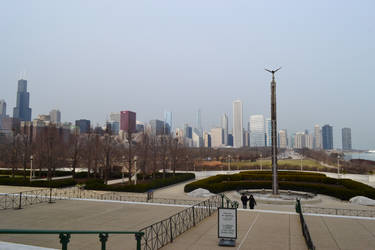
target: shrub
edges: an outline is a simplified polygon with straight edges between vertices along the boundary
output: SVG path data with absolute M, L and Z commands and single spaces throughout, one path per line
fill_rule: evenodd
M 94 190 L 114 191 L 123 192 L 145 192 L 151 189 L 155 189 L 190 180 L 195 178 L 195 175 L 191 173 L 187 173 L 181 174 L 179 173 L 174 176 L 168 173 L 165 179 L 161 179 L 162 175 L 158 174 L 156 180 L 150 180 L 145 183 L 140 183 L 136 185 L 130 185 L 132 184 L 125 185 L 121 184 L 115 185 L 108 185 L 104 184 L 102 180 L 96 179 L 90 180 L 86 182 L 85 189 Z
M 351 197 L 360 195 L 375 199 L 375 189 L 362 183 L 357 182 L 349 179 L 336 179 L 327 177 L 323 174 L 292 171 L 286 172 L 282 171 L 278 172 L 279 184 L 279 189 L 302 191 L 323 194 L 335 197 L 344 200 L 349 200 Z M 232 190 L 249 189 L 272 189 L 272 173 L 269 171 L 246 171 L 238 174 L 230 175 L 220 175 L 214 176 L 185 185 L 184 192 L 190 192 L 198 188 L 203 188 L 208 190 L 213 193 L 218 193 Z
M 9 177 L 5 178 L 0 178 L 0 185 L 21 186 L 42 187 L 62 188 L 63 187 L 73 186 L 77 183 L 72 179 L 53 180 L 52 182 L 47 181 L 34 181 L 30 182 L 30 180 L 28 179 L 25 180 L 23 177 L 12 178 Z

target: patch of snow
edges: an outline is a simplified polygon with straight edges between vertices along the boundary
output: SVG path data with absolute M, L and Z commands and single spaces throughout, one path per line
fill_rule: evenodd
M 187 194 L 188 195 L 192 197 L 199 198 L 204 198 L 216 195 L 211 193 L 208 190 L 200 188 L 199 188 L 197 189 L 196 189 Z
M 362 196 L 356 196 L 350 199 L 350 203 L 361 205 L 374 206 L 375 206 L 375 200 Z
M 0 249 L 3 250 L 54 250 L 56 249 L 48 248 L 47 248 L 35 246 L 20 244 L 12 243 L 8 242 L 4 242 L 0 241 Z

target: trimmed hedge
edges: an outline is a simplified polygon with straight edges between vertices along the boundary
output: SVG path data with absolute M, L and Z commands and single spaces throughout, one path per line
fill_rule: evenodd
M 146 192 L 151 189 L 155 189 L 186 181 L 188 180 L 195 179 L 195 175 L 191 173 L 176 173 L 174 177 L 173 174 L 168 173 L 165 179 L 162 179 L 162 174 L 156 174 L 157 179 L 149 181 L 145 183 L 140 183 L 136 185 L 127 184 L 127 185 L 122 184 L 108 185 L 104 184 L 102 180 L 98 179 L 89 180 L 85 184 L 85 189 L 92 190 L 114 191 L 121 192 Z
M 279 184 L 279 189 L 300 191 L 323 194 L 335 197 L 344 200 L 348 200 L 353 197 L 361 195 L 375 200 L 375 189 L 365 184 L 348 179 L 336 179 L 327 177 L 323 174 L 298 172 L 294 171 L 289 172 L 278 172 Z M 272 189 L 272 172 L 268 171 L 249 171 L 231 175 L 219 175 L 196 181 L 186 185 L 184 189 L 185 192 L 190 192 L 198 188 L 203 188 L 208 190 L 213 193 L 219 193 L 232 190 L 251 189 Z
M 20 186 L 41 187 L 64 188 L 63 187 L 73 186 L 77 183 L 72 179 L 53 180 L 52 182 L 47 181 L 34 181 L 30 182 L 30 181 L 27 177 L 26 181 L 23 177 L 19 177 L 13 178 L 8 177 L 4 178 L 0 178 L 0 185 Z

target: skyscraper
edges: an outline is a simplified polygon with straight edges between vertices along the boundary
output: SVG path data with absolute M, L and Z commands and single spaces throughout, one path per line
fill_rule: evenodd
M 5 100 L 0 100 L 0 120 L 1 118 L 6 116 L 6 104 Z
M 169 132 L 173 131 L 172 124 L 172 112 L 168 111 L 165 111 L 164 114 L 164 123 L 166 127 L 165 130 L 165 134 L 168 130 Z
M 223 129 L 221 128 L 212 128 L 210 132 L 211 138 L 211 147 L 215 148 L 222 147 L 223 145 Z
M 285 129 L 279 131 L 279 147 L 282 148 L 287 148 L 288 146 L 288 141 L 287 130 Z
M 84 133 L 88 133 L 90 130 L 90 120 L 82 119 L 78 120 L 75 121 L 75 126 L 79 128 L 79 132 L 82 134 Z
M 342 149 L 345 150 L 352 150 L 352 146 L 351 133 L 351 128 L 342 128 Z
M 223 114 L 221 118 L 221 127 L 223 130 L 223 143 L 224 145 L 228 145 L 228 118 L 226 114 Z
M 197 123 L 196 126 L 197 130 L 198 128 L 199 134 L 201 136 L 203 131 L 201 117 L 201 111 L 199 108 L 197 112 L 196 123 Z
M 185 124 L 184 127 L 184 137 L 192 139 L 192 127 L 191 127 L 187 124 Z
M 29 102 L 30 96 L 29 92 L 27 92 L 27 80 L 21 79 L 18 81 L 17 100 L 16 107 L 14 108 L 13 113 L 13 118 L 17 118 L 21 121 L 31 121 L 31 114 L 32 110 L 29 106 Z
M 152 120 L 149 122 L 151 129 L 151 134 L 156 136 L 159 135 L 163 135 L 165 132 L 165 125 L 163 121 L 155 119 L 156 120 Z
M 131 111 L 121 111 L 120 114 L 120 129 L 128 133 L 132 133 L 136 132 L 136 113 Z
M 322 149 L 322 134 L 321 127 L 319 125 L 315 125 L 314 128 L 314 149 Z
M 242 147 L 243 145 L 243 114 L 242 110 L 243 110 L 242 106 L 242 102 L 239 100 L 235 100 L 237 101 L 233 101 L 233 146 L 237 148 Z
M 266 140 L 265 123 L 264 116 L 262 115 L 252 115 L 249 120 L 250 128 L 250 145 L 253 147 L 263 147 L 267 144 L 265 144 Z
M 333 149 L 333 127 L 327 124 L 322 127 L 322 133 L 323 149 L 328 150 Z
M 61 112 L 58 110 L 55 109 L 51 110 L 49 114 L 50 118 L 50 121 L 53 123 L 60 123 L 61 121 Z

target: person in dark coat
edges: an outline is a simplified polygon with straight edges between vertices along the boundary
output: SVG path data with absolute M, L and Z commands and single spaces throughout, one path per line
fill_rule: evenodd
M 256 204 L 256 202 L 253 196 L 254 195 L 250 195 L 249 199 L 248 197 L 249 203 L 249 207 L 250 209 L 254 209 L 254 207 Z
M 248 198 L 247 197 L 245 194 L 246 193 L 242 193 L 241 199 L 243 206 L 244 209 L 248 208 L 247 207 Z

